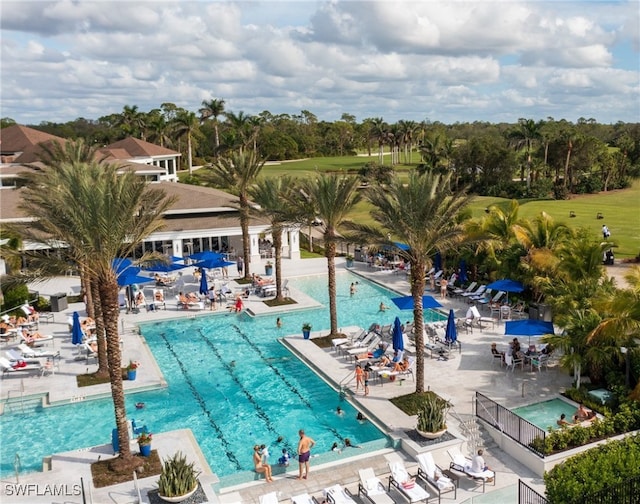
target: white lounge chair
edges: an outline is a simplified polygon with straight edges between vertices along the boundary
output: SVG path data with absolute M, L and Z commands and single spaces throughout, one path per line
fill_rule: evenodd
M 53 335 L 46 335 L 36 338 L 31 339 L 27 337 L 26 338 L 22 332 L 20 332 L 20 338 L 21 342 L 26 344 L 32 347 L 39 347 L 53 341 Z
M 41 364 L 37 358 L 31 357 L 25 357 L 22 353 L 15 350 L 10 349 L 5 351 L 5 355 L 10 362 L 12 366 L 17 362 L 23 361 L 29 364 Z
M 460 451 L 458 447 L 451 447 L 447 451 L 452 460 L 450 464 L 450 469 L 464 474 L 472 478 L 478 482 L 482 482 L 483 493 L 484 494 L 486 482 L 489 481 L 495 486 L 496 477 L 495 472 L 488 470 L 480 472 L 475 472 L 471 470 L 472 466 L 472 462 L 470 458 L 464 456 Z
M 318 504 L 318 501 L 312 496 L 307 493 L 306 493 L 291 497 L 292 504 Z
M 408 363 L 409 365 L 407 369 L 402 371 L 394 371 L 389 368 L 385 369 L 381 369 L 377 372 L 380 377 L 382 385 L 384 378 L 388 378 L 393 381 L 398 377 L 401 376 L 411 375 L 413 380 L 415 381 L 415 375 L 414 377 L 413 367 L 415 363 L 415 357 L 408 357 Z
M 438 501 L 440 504 L 442 494 L 454 491 L 454 501 L 457 497 L 457 488 L 454 482 L 443 474 L 441 468 L 436 465 L 431 452 L 417 454 L 416 458 L 419 464 L 418 473 L 418 477 L 421 478 L 438 492 Z
M 39 358 L 60 357 L 60 350 L 38 350 L 34 349 L 23 343 L 18 345 L 18 348 L 22 354 L 23 358 Z
M 156 310 L 157 310 L 161 307 L 166 310 L 166 306 L 165 295 L 163 289 L 153 289 L 153 299 L 152 303 L 154 304 Z
M 0 368 L 2 371 L 3 378 L 5 375 L 12 374 L 28 372 L 36 372 L 41 373 L 43 367 L 39 364 L 28 364 L 22 367 L 13 367 L 10 361 L 3 357 L 0 357 Z
M 346 353 L 350 359 L 352 356 L 354 359 L 360 354 L 367 352 L 373 352 L 379 344 L 381 340 L 380 336 L 376 335 L 368 342 L 367 346 L 364 346 L 353 348 L 348 349 Z
M 259 503 L 262 504 L 278 504 L 278 499 L 277 492 L 274 491 L 263 495 L 259 496 Z
M 353 344 L 363 339 L 367 334 L 364 329 L 360 329 L 353 333 L 348 337 L 344 338 L 336 338 L 332 339 L 332 346 L 336 351 L 339 350 L 339 347 L 346 344 Z
M 486 285 L 480 285 L 475 291 L 471 292 L 466 292 L 462 294 L 461 295 L 466 298 L 469 298 L 474 296 L 478 296 L 484 293 L 486 289 Z
M 466 289 L 458 288 L 453 290 L 453 294 L 456 296 L 461 296 L 465 294 L 466 293 L 471 293 L 476 288 L 477 284 L 477 282 L 473 281 Z
M 389 461 L 388 465 L 392 474 L 389 477 L 389 489 L 392 486 L 396 488 L 399 493 L 408 500 L 410 504 L 424 501 L 427 502 L 431 495 L 428 491 L 419 485 L 415 479 L 407 471 L 402 461 Z
M 356 501 L 351 497 L 353 497 L 349 490 L 345 488 L 338 484 L 331 487 L 325 488 L 323 492 L 329 502 L 333 504 L 356 504 Z
M 386 488 L 379 478 L 375 476 L 374 470 L 371 468 L 359 469 L 360 480 L 358 484 L 358 497 L 365 499 L 373 504 L 394 504 L 395 502 L 388 494 Z

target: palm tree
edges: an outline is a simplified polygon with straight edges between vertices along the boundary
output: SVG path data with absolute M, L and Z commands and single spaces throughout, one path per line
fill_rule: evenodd
M 180 110 L 173 121 L 173 127 L 177 138 L 184 136 L 186 136 L 187 140 L 188 166 L 189 176 L 192 176 L 193 167 L 192 148 L 192 142 L 199 130 L 199 125 L 196 113 L 185 110 Z
M 465 238 L 464 228 L 458 221 L 459 215 L 471 199 L 464 191 L 449 192 L 449 175 L 443 176 L 431 172 L 423 175 L 412 172 L 409 176 L 408 183 L 395 177 L 390 184 L 383 186 L 373 186 L 367 193 L 367 198 L 374 208 L 371 213 L 378 226 L 349 224 L 345 226 L 352 232 L 355 243 L 368 243 L 379 248 L 386 246 L 394 247 L 391 237 L 408 245 L 408 250 L 397 249 L 395 252 L 410 263 L 410 273 L 411 293 L 414 304 L 414 327 L 420 328 L 424 327 L 422 298 L 424 294 L 426 270 L 436 252 L 443 252 L 451 249 L 462 243 Z M 416 392 L 424 392 L 424 352 L 417 352 L 416 361 Z M 416 349 L 424 346 L 423 331 L 418 329 L 415 333 Z
M 520 118 L 518 121 L 518 128 L 510 133 L 510 137 L 518 149 L 524 148 L 526 156 L 527 176 L 527 187 L 529 187 L 531 182 L 531 168 L 532 160 L 531 151 L 534 143 L 542 138 L 541 131 L 543 125 L 542 121 L 536 122 L 531 119 Z M 521 170 L 521 180 L 524 180 L 524 165 Z
M 202 108 L 199 110 L 201 123 L 208 120 L 212 120 L 214 127 L 214 152 L 217 156 L 218 149 L 220 145 L 219 132 L 219 123 L 218 118 L 224 114 L 225 102 L 223 99 L 213 99 L 208 101 L 203 99 L 202 104 Z
M 239 151 L 242 153 L 244 149 L 248 147 L 250 132 L 250 118 L 252 117 L 241 111 L 236 114 L 232 112 L 225 113 L 226 118 L 231 130 L 235 133 L 235 137 L 238 144 Z
M 347 216 L 362 197 L 357 190 L 359 183 L 359 178 L 353 177 L 320 174 L 316 179 L 305 179 L 301 181 L 299 190 L 293 192 L 293 206 L 299 209 L 305 207 L 307 211 L 311 210 L 321 223 L 318 227 L 323 235 L 325 254 L 328 267 L 328 282 L 331 335 L 338 334 L 336 291 L 336 273 L 335 268 L 336 246 L 340 238 L 338 229 L 342 226 L 347 224 Z M 308 222 L 311 215 L 298 215 L 298 222 Z
M 269 219 L 271 225 L 270 230 L 273 237 L 273 244 L 275 251 L 276 295 L 276 301 L 283 302 L 281 265 L 282 255 L 282 234 L 287 223 L 293 220 L 291 216 L 295 213 L 293 209 L 288 209 L 286 203 L 291 200 L 294 186 L 294 179 L 288 176 L 273 178 L 261 178 L 253 186 L 249 188 L 248 193 L 254 203 L 259 205 L 260 209 L 253 209 L 256 213 Z
M 100 305 L 104 329 L 106 340 L 110 383 L 120 450 L 118 464 L 128 468 L 136 464 L 130 450 L 122 377 L 122 368 L 118 322 L 119 312 L 117 276 L 112 267 L 112 258 L 130 255 L 143 239 L 163 226 L 162 215 L 174 201 L 166 198 L 164 192 L 147 185 L 144 179 L 131 172 L 119 173 L 119 166 L 92 162 L 80 164 L 63 164 L 26 175 L 31 183 L 24 189 L 25 195 L 20 208 L 33 219 L 29 226 L 21 228 L 24 238 L 40 243 L 55 240 L 65 242 L 68 256 L 87 272 L 96 287 L 94 291 Z M 41 264 L 46 267 L 46 261 L 53 261 L 55 270 L 59 261 L 53 254 L 51 258 L 41 258 Z
M 139 111 L 137 105 L 130 106 L 125 105 L 121 114 L 117 116 L 115 125 L 120 127 L 126 136 L 132 136 L 136 137 L 139 135 L 142 140 L 146 139 L 144 133 L 145 125 L 145 114 Z
M 247 281 L 251 279 L 250 268 L 250 246 L 249 227 L 250 213 L 249 190 L 259 175 L 264 165 L 265 161 L 259 158 L 254 150 L 232 152 L 229 156 L 219 158 L 212 167 L 211 179 L 215 185 L 239 196 L 239 210 L 243 244 L 244 272 L 244 277 Z

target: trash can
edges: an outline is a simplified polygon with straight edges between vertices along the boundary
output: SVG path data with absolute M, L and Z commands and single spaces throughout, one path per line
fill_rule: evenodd
M 552 322 L 552 311 L 550 306 L 546 304 L 539 304 L 538 307 L 538 319 L 541 320 L 548 322 Z
M 60 312 L 65 310 L 68 308 L 67 295 L 66 293 L 58 293 L 50 296 L 51 310 L 53 312 Z
M 538 320 L 539 316 L 539 308 L 537 304 L 530 303 L 528 311 L 530 320 Z
M 364 260 L 363 252 L 362 249 L 358 248 L 356 248 L 354 252 L 354 257 L 356 261 L 363 262 Z

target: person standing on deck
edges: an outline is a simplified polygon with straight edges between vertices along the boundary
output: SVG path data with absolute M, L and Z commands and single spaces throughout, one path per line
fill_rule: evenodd
M 315 441 L 311 438 L 305 435 L 304 429 L 299 431 L 300 440 L 298 446 L 299 474 L 298 479 L 307 479 L 310 469 L 309 460 L 311 455 L 310 450 L 315 445 Z

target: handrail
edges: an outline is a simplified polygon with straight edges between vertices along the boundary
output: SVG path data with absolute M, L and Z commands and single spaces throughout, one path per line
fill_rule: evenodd
M 355 375 L 353 371 L 351 371 L 341 380 L 340 380 L 339 384 L 342 389 L 343 384 L 347 384 L 350 382 L 355 378 Z M 349 380 L 345 382 L 345 381 L 347 378 L 351 378 Z
M 480 405 L 482 408 L 487 414 L 498 428 L 500 429 L 500 431 L 504 433 L 504 429 L 502 424 L 496 420 L 493 416 L 487 409 L 481 401 L 480 404 Z
M 16 478 L 16 483 L 19 483 L 19 475 L 21 468 L 21 462 L 19 454 L 16 452 L 14 459 L 13 466 L 14 464 L 14 470 Z
M 137 504 L 142 504 L 142 499 L 140 489 L 138 483 L 137 475 L 136 471 L 133 471 L 133 481 L 137 496 Z

